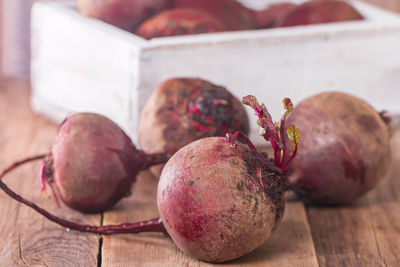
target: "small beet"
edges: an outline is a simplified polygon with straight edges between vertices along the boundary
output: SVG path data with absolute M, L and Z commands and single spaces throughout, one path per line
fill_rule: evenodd
M 362 20 L 363 16 L 353 7 L 345 2 L 341 1 L 333 0 L 325 1 L 327 0 L 312 0 L 297 6 L 284 16 L 276 26 L 279 27 L 283 27 L 301 25 L 317 24 L 343 21 Z
M 245 7 L 241 4 L 235 0 L 173 0 L 172 8 L 194 8 L 201 9 L 213 15 L 221 20 L 225 25 L 228 30 L 240 30 L 253 29 L 255 26 L 255 22 L 253 14 L 253 11 Z
M 318 94 L 301 102 L 294 110 L 288 119 L 288 123 L 297 125 L 303 134 L 302 142 L 297 156 L 289 168 L 291 172 L 289 180 L 304 198 L 318 204 L 346 204 L 361 196 L 373 188 L 385 176 L 390 162 L 389 129 L 385 122 L 377 112 L 368 104 L 364 101 L 348 94 L 336 92 Z
M 204 33 L 218 32 L 226 30 L 222 22 L 217 18 L 200 9 L 194 9 L 183 8 L 177 9 L 167 10 L 147 20 L 140 25 L 136 31 L 135 34 L 144 38 L 149 39 L 157 37 L 197 34 Z
M 79 12 L 90 17 L 102 20 L 125 30 L 132 31 L 144 20 L 169 7 L 170 0 L 76 0 Z
M 261 29 L 269 28 L 273 27 L 278 24 L 279 26 L 281 19 L 287 15 L 296 5 L 292 3 L 288 3 L 284 2 L 284 3 L 273 4 L 262 10 L 256 11 L 255 10 L 255 14 L 256 28 Z
M 201 138 L 215 136 L 225 136 L 228 131 L 241 131 L 247 134 L 249 130 L 249 124 L 246 112 L 239 100 L 229 93 L 225 88 L 197 78 L 173 78 L 162 83 L 151 95 L 147 101 L 142 111 L 139 123 L 139 139 L 140 147 L 147 153 L 168 153 L 172 155 L 182 147 L 187 144 Z M 150 169 L 157 177 L 161 172 L 162 166 L 155 166 Z
M 137 174 L 155 162 L 166 162 L 168 156 L 158 155 L 147 155 L 143 152 L 136 149 L 128 136 L 124 133 L 120 127 L 106 117 L 92 113 L 77 113 L 67 117 L 59 129 L 58 134 L 49 155 L 43 163 L 42 187 L 47 181 L 50 186 L 55 185 L 57 192 L 65 204 L 77 210 L 84 212 L 99 212 L 110 208 L 124 196 L 128 194 Z

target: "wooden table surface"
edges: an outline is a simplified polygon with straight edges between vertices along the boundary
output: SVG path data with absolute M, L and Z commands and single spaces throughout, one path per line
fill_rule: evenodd
M 393 161 L 387 176 L 375 189 L 349 206 L 333 208 L 308 206 L 289 196 L 284 220 L 269 240 L 261 247 L 249 255 L 223 265 L 237 266 L 400 266 L 400 176 L 400 123 L 395 122 L 396 128 L 392 139 Z M 50 222 L 30 209 L 8 198 L 4 193 L 0 192 L 0 266 L 200 266 L 211 265 L 188 257 L 177 249 L 169 238 L 157 233 L 146 233 L 135 235 L 101 236 L 69 231 Z M 0 79 L 0 170 L 14 161 L 33 154 L 47 152 L 55 137 L 57 126 L 31 111 L 29 104 L 29 82 L 10 79 Z M 157 180 L 147 172 L 142 172 L 133 187 L 131 197 L 124 199 L 112 210 L 102 214 L 84 215 L 63 206 L 59 209 L 51 198 L 46 198 L 40 191 L 38 180 L 39 161 L 25 166 L 7 176 L 5 180 L 8 185 L 27 198 L 54 213 L 63 217 L 80 222 L 101 225 L 135 221 L 157 217 L 156 198 Z M 400 0 L 369 0 L 365 1 L 400 12 Z

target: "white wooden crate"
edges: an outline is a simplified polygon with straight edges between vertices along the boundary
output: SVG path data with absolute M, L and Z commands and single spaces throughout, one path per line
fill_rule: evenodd
M 71 111 L 91 111 L 103 114 L 114 120 L 137 142 L 137 125 L 140 112 L 150 93 L 164 80 L 171 77 L 200 77 L 225 86 L 239 98 L 248 94 L 254 94 L 267 106 L 277 121 L 282 113 L 281 99 L 288 96 L 296 103 L 313 94 L 328 90 L 336 90 L 349 92 L 365 99 L 378 109 L 385 109 L 393 113 L 400 113 L 400 16 L 359 2 L 353 2 L 354 6 L 366 17 L 365 21 L 345 22 L 297 27 L 159 38 L 148 41 L 100 21 L 84 17 L 77 12 L 73 1 L 62 2 L 35 4 L 32 15 L 32 49 L 31 76 L 33 89 L 32 96 L 32 105 L 35 110 L 59 122 Z M 254 114 L 248 109 L 250 118 L 252 135 L 256 135 L 258 131 Z M 255 138 L 257 144 L 262 138 Z

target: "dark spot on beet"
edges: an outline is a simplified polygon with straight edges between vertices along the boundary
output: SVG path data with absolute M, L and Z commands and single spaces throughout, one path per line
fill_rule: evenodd
M 258 159 L 252 151 L 245 155 L 240 156 L 243 158 L 246 165 L 247 174 L 245 174 L 249 179 L 249 181 L 253 181 L 254 183 L 260 189 L 256 192 L 261 192 L 265 194 L 272 202 L 276 206 L 280 206 L 282 201 L 284 197 L 284 192 L 286 185 L 285 180 L 280 176 L 263 164 L 259 158 Z M 260 175 L 263 181 L 264 185 L 261 185 L 259 179 Z M 265 158 L 265 160 L 269 161 L 273 163 L 272 159 Z M 265 154 L 262 156 L 266 156 Z
M 365 169 L 365 165 L 360 161 L 356 164 L 354 164 L 347 160 L 343 160 L 342 163 L 343 169 L 344 167 L 345 177 L 347 178 L 356 181 L 360 182 L 360 184 L 364 184 L 366 171 Z
M 366 131 L 372 131 L 379 127 L 379 126 L 376 120 L 373 116 L 369 115 L 366 115 L 362 114 L 357 117 L 357 121 L 360 125 Z
M 92 134 L 95 136 L 102 136 L 102 133 L 99 131 L 94 130 L 93 132 L 92 130 Z
M 227 161 L 234 166 L 238 166 L 239 164 L 237 159 L 236 158 L 232 158 Z
M 257 214 L 259 203 L 258 202 L 258 198 L 253 198 L 255 199 L 255 203 L 253 209 L 253 216 L 256 216 Z
M 244 195 L 244 197 L 250 204 L 252 201 L 252 197 L 253 199 L 252 195 Z
M 237 183 L 237 188 L 239 191 L 243 191 L 244 187 L 243 189 L 243 181 L 239 182 L 241 183 Z
M 189 186 L 193 186 L 195 182 L 192 180 L 189 181 Z
M 218 142 L 215 146 L 215 150 L 217 151 L 221 151 L 223 148 L 224 147 L 223 144 L 219 143 Z
M 282 205 L 277 205 L 276 208 L 275 213 L 276 211 L 275 222 L 278 223 L 282 217 L 283 213 L 284 210 Z

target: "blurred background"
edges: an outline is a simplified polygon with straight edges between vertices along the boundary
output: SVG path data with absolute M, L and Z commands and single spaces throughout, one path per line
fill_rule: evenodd
M 29 47 L 30 39 L 30 11 L 33 4 L 39 1 L 63 1 L 61 0 L 0 0 L 0 54 L 1 64 L 0 68 L 3 76 L 9 76 L 18 78 L 29 79 L 29 65 L 30 51 Z M 372 4 L 396 12 L 400 12 L 400 0 L 360 0 L 360 1 Z M 242 0 L 239 1 L 252 8 L 261 8 L 271 3 L 282 2 L 281 0 Z

